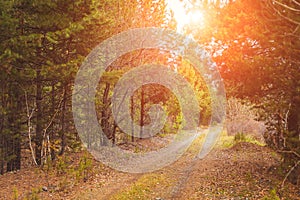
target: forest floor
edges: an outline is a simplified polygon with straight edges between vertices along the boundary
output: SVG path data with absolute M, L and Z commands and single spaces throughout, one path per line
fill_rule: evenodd
M 197 200 L 214 199 L 218 200 L 221 199 L 235 200 L 242 199 L 262 199 L 266 200 L 287 199 L 295 200 L 300 199 L 300 189 L 286 181 L 282 188 L 282 182 L 286 173 L 280 166 L 280 156 L 276 153 L 267 147 L 251 143 L 245 142 L 233 143 L 231 138 L 221 139 L 210 154 L 206 158 L 192 161 L 195 154 L 196 147 L 204 140 L 200 136 L 182 157 L 174 163 L 160 170 L 151 173 L 135 174 L 120 172 L 103 165 L 95 160 L 87 153 L 70 153 L 62 158 L 59 158 L 56 162 L 41 169 L 33 167 L 29 167 L 16 172 L 10 173 L 0 176 L 0 185 L 1 189 L 0 196 L 0 200 L 15 199 L 46 199 L 95 200 L 99 199 L 108 200 L 131 200 L 139 199 L 152 200 L 193 199 Z

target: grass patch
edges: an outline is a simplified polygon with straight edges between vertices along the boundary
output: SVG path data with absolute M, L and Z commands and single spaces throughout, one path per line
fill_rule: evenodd
M 234 146 L 234 136 L 229 136 L 226 131 L 222 131 L 222 133 L 220 133 L 220 135 L 216 144 L 216 147 L 219 148 L 229 148 L 233 146 Z
M 246 133 L 239 133 L 234 136 L 229 136 L 225 131 L 223 132 L 222 132 L 220 137 L 218 141 L 216 146 L 220 148 L 228 148 L 232 147 L 240 142 L 245 142 L 254 144 L 260 146 L 265 146 L 265 143 L 259 141 L 254 138 L 253 136 L 245 134 Z
M 258 145 L 259 146 L 265 146 L 265 144 L 255 139 L 253 136 L 245 134 L 246 133 L 239 133 L 234 136 L 234 141 L 235 143 L 242 142 L 246 142 Z
M 156 187 L 160 187 L 163 185 L 169 185 L 168 181 L 166 176 L 162 174 L 147 174 L 143 176 L 138 180 L 129 188 L 117 194 L 116 194 L 109 199 L 114 200 L 119 200 L 138 199 L 149 199 L 153 191 Z
M 263 197 L 262 200 L 280 200 L 280 198 L 277 194 L 276 189 L 273 189 L 269 191 L 269 195 Z

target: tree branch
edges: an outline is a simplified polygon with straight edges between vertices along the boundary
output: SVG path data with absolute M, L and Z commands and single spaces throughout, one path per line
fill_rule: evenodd
M 275 0 L 273 0 L 273 2 L 283 7 L 292 11 L 299 12 L 300 12 L 300 10 L 289 6 L 280 2 L 279 2 Z
M 275 7 L 271 2 L 270 4 L 271 6 L 276 13 L 281 17 L 294 24 L 299 25 L 300 25 L 300 22 L 298 21 L 296 21 L 292 19 L 281 14 L 281 12 L 276 8 Z M 275 0 L 273 0 L 271 1 L 275 3 Z
M 300 6 L 300 2 L 295 1 L 297 0 L 292 0 L 292 2 L 299 6 Z
M 288 177 L 295 168 L 300 164 L 300 159 L 289 171 L 286 175 L 283 181 L 282 180 L 281 188 L 283 188 L 286 180 L 287 180 Z
M 289 151 L 279 150 L 276 152 L 283 153 L 288 153 L 296 155 L 299 159 L 300 158 L 300 154 L 298 154 L 298 153 L 294 151 Z

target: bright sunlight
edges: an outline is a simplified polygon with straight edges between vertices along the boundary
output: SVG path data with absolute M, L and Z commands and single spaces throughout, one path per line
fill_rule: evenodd
M 169 9 L 173 11 L 174 15 L 174 19 L 176 20 L 177 24 L 177 31 L 180 32 L 184 32 L 185 27 L 188 26 L 197 26 L 198 28 L 202 28 L 204 27 L 205 17 L 202 10 L 199 9 L 201 8 L 194 8 L 194 7 L 191 3 L 187 1 L 173 0 L 167 0 L 167 5 Z

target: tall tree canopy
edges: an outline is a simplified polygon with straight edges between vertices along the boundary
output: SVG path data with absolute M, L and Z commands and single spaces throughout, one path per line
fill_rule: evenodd
M 293 172 L 299 179 L 300 127 L 299 97 L 300 93 L 300 72 L 299 68 L 300 60 L 299 54 L 300 49 L 299 10 L 300 6 L 298 2 L 294 1 L 254 1 L 242 0 L 231 3 L 222 9 L 216 23 L 220 23 L 221 25 L 216 34 L 213 35 L 222 50 L 221 54 L 215 56 L 215 60 L 218 64 L 223 77 L 227 86 L 229 94 L 237 97 L 250 99 L 262 108 L 264 112 L 262 116 L 266 121 L 268 125 L 268 131 L 265 135 L 268 144 L 284 154 L 286 166 L 297 166 Z M 290 177 L 295 181 L 298 179 L 294 177 Z

